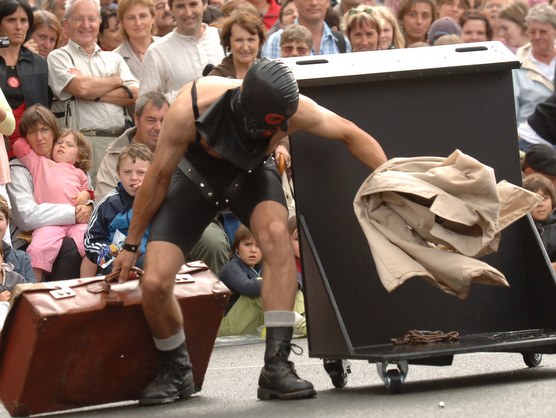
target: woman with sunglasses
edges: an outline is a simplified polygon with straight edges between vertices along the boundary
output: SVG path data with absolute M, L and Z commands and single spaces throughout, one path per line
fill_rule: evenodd
M 375 51 L 379 49 L 379 41 L 381 33 L 380 16 L 369 6 L 363 4 L 355 8 L 348 11 L 344 16 L 344 25 L 346 34 L 352 46 L 352 52 L 369 51 Z

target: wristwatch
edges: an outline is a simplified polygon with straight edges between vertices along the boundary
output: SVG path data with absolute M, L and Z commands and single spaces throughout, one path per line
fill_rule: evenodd
M 124 243 L 122 246 L 122 250 L 125 250 L 130 252 L 137 253 L 139 249 L 140 245 L 140 244 L 135 245 L 129 244 L 124 242 Z

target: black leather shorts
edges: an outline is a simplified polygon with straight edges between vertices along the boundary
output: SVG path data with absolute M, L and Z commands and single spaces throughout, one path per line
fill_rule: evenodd
M 167 196 L 153 220 L 148 241 L 163 241 L 177 244 L 186 255 L 200 238 L 204 230 L 220 210 L 231 210 L 243 224 L 249 227 L 251 215 L 256 205 L 264 201 L 275 201 L 287 207 L 278 172 L 271 157 L 254 170 L 245 171 L 224 160 L 210 156 L 203 150 L 188 152 L 189 167 L 196 172 L 194 176 L 187 175 L 179 168 L 174 172 Z M 208 193 L 212 193 L 209 199 Z

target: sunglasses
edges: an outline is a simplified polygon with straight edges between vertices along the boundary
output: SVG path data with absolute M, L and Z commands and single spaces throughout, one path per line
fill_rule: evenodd
M 371 15 L 374 14 L 374 10 L 371 8 L 365 8 L 363 9 L 353 9 L 349 10 L 348 14 L 349 16 L 353 16 L 359 14 L 363 14 L 363 13 Z

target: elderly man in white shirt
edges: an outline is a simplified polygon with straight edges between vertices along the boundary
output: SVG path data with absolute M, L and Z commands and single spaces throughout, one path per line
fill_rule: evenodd
M 69 39 L 67 45 L 51 52 L 48 57 L 49 77 L 49 84 L 57 101 L 53 104 L 52 109 L 59 118 L 62 126 L 78 129 L 87 137 L 93 148 L 93 167 L 89 174 L 93 180 L 96 176 L 96 172 L 109 144 L 125 131 L 126 116 L 125 107 L 133 105 L 138 95 L 138 82 L 121 56 L 113 51 L 102 51 L 96 42 L 100 24 L 100 0 L 67 0 L 64 24 L 67 28 Z M 66 104 L 74 97 L 73 108 L 71 116 L 67 111 Z

